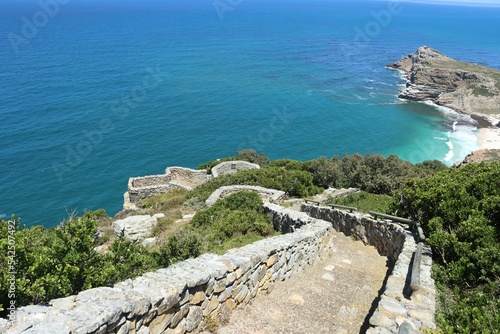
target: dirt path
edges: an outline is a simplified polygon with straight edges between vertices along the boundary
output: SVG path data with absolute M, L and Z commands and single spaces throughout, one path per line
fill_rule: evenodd
M 377 297 L 387 272 L 386 258 L 379 255 L 373 247 L 365 246 L 360 242 L 356 242 L 340 233 L 335 233 L 335 252 L 333 256 L 277 285 L 269 295 L 258 296 L 248 305 L 244 308 L 234 310 L 228 323 L 216 332 L 220 334 L 305 334 L 359 333 L 374 301 Z

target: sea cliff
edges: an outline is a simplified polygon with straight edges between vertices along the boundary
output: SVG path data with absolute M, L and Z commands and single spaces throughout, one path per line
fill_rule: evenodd
M 402 71 L 407 81 L 406 86 L 398 95 L 401 99 L 430 102 L 437 105 L 447 107 L 463 114 L 467 114 L 477 121 L 479 127 L 485 127 L 500 126 L 500 71 L 476 64 L 461 62 L 453 59 L 427 46 L 422 46 L 416 52 L 405 57 L 399 61 L 387 67 Z

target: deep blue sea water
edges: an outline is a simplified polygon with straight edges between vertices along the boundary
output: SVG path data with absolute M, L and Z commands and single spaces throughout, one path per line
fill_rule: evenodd
M 500 69 L 500 8 L 449 6 L 373 1 L 166 1 L 146 4 L 71 0 L 45 10 L 53 16 L 45 15 L 39 2 L 3 0 L 0 4 L 0 215 L 17 214 L 27 226 L 38 224 L 54 226 L 67 216 L 66 211 L 105 208 L 111 215 L 120 210 L 129 177 L 163 173 L 167 166 L 195 167 L 203 162 L 234 154 L 241 148 L 253 148 L 273 159 L 286 158 L 305 160 L 317 157 L 359 153 L 395 154 L 413 162 L 436 158 L 449 164 L 461 159 L 477 147 L 475 128 L 466 118 L 422 104 L 399 101 L 397 94 L 404 82 L 397 73 L 384 67 L 423 45 L 429 45 L 452 57 Z M 457 120 L 456 131 L 450 130 Z

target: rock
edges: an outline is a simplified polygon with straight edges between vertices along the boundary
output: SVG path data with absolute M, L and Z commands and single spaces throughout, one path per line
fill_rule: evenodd
M 406 308 L 396 301 L 385 298 L 383 298 L 379 303 L 379 308 L 381 308 L 393 313 L 402 314 L 406 314 L 407 312 Z
M 459 62 L 427 46 L 422 46 L 415 53 L 405 57 L 397 63 L 387 66 L 390 68 L 402 71 L 407 79 L 406 87 L 400 92 L 399 97 L 403 99 L 419 101 L 429 101 L 436 105 L 447 107 L 460 113 L 470 115 L 482 127 L 488 127 L 493 125 L 491 119 L 499 119 L 500 115 L 500 82 L 499 84 L 500 71 L 478 65 Z
M 151 322 L 148 327 L 150 333 L 161 333 L 170 325 L 170 321 L 171 321 L 173 317 L 172 314 L 170 314 L 166 313 L 166 314 L 161 315 L 154 318 Z
M 369 320 L 370 325 L 375 326 L 385 327 L 389 328 L 393 327 L 394 323 L 395 322 L 381 312 L 375 312 L 374 314 Z
M 203 311 L 201 307 L 195 306 L 194 307 L 190 307 L 189 312 L 186 318 L 186 320 L 185 327 L 188 332 L 190 332 L 197 328 L 197 327 L 200 323 L 202 321 L 203 315 Z
M 117 236 L 123 236 L 134 242 L 136 242 L 150 235 L 152 230 L 157 223 L 157 219 L 158 215 L 153 216 L 145 215 L 137 215 L 135 216 L 130 216 L 124 219 L 118 220 L 112 223 L 114 231 Z
M 9 327 L 9 323 L 6 319 L 0 318 L 0 333 L 5 333 L 8 327 Z
M 148 238 L 143 240 L 142 245 L 143 246 L 148 248 L 154 246 L 156 244 L 157 240 L 156 238 Z
M 217 165 L 211 169 L 211 172 L 214 178 L 215 178 L 221 175 L 230 174 L 236 173 L 236 172 L 241 170 L 260 169 L 260 165 L 252 163 L 245 161 L 226 161 L 228 162 L 223 162 Z
M 467 164 L 472 163 L 488 162 L 495 161 L 500 161 L 500 150 L 498 149 L 482 149 L 484 150 L 479 150 L 472 153 L 466 156 L 463 161 L 455 163 L 453 167 L 460 167 Z
M 217 298 L 216 297 L 212 297 L 212 299 L 211 299 L 203 313 L 204 318 L 205 317 L 208 317 L 212 312 L 218 308 L 220 304 Z
M 285 192 L 279 190 L 271 189 L 266 188 L 258 186 L 238 185 L 233 185 L 231 186 L 224 186 L 219 188 L 213 192 L 205 202 L 205 204 L 209 207 L 213 206 L 216 202 L 218 200 L 225 197 L 240 191 L 252 191 L 256 192 L 267 202 L 280 204 L 284 200 Z

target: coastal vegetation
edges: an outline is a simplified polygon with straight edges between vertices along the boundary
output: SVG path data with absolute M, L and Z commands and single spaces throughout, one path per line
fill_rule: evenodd
M 222 186 L 240 184 L 255 185 L 282 190 L 290 197 L 304 198 L 320 193 L 326 188 L 356 187 L 362 191 L 341 198 L 329 199 L 327 203 L 354 206 L 364 212 L 373 210 L 411 218 L 420 221 L 434 254 L 433 273 L 439 295 L 439 308 L 435 316 L 441 333 L 494 333 L 496 328 L 500 328 L 500 162 L 482 163 L 468 163 L 458 168 L 448 168 L 436 160 L 414 165 L 393 155 L 386 157 L 370 154 L 328 158 L 324 157 L 304 162 L 286 159 L 271 161 L 263 155 L 248 150 L 234 156 L 216 161 L 244 160 L 258 163 L 262 168 L 221 176 L 191 191 L 178 189 L 142 200 L 137 205 L 141 214 L 164 213 L 150 235 L 157 238 L 157 244 L 148 248 L 114 235 L 109 227 L 112 221 L 103 209 L 86 213 L 81 217 L 71 217 L 56 228 L 46 229 L 41 226 L 26 228 L 17 217 L 12 217 L 9 221 L 1 220 L 0 265 L 16 272 L 16 306 L 31 304 L 47 304 L 51 299 L 67 296 L 96 286 L 110 286 L 117 282 L 140 275 L 207 252 L 223 253 L 231 248 L 238 247 L 276 234 L 258 195 L 252 192 L 241 192 L 228 196 L 209 208 L 203 203 L 213 191 Z M 9 269 L 0 273 L 0 303 L 4 308 L 8 305 L 11 288 Z M 9 257 L 9 234 L 15 241 L 15 262 Z M 120 218 L 132 213 L 123 211 L 114 218 Z M 199 167 L 204 169 L 216 163 L 210 162 Z M 189 213 L 191 218 L 182 219 Z
M 395 196 L 392 207 L 399 215 L 411 217 L 421 222 L 423 228 L 428 237 L 426 241 L 432 247 L 434 255 L 434 277 L 438 289 L 440 307 L 436 316 L 438 324 L 444 333 L 495 333 L 500 327 L 500 162 L 468 164 L 459 168 L 450 169 L 426 178 L 408 180 L 400 195 Z
M 216 203 L 212 208 L 198 212 L 194 217 L 191 223 L 174 229 L 172 233 L 163 236 L 162 242 L 157 248 L 149 249 L 124 238 L 117 238 L 110 244 L 107 252 L 101 253 L 95 248 L 108 240 L 99 236 L 97 221 L 107 221 L 108 217 L 103 209 L 85 213 L 82 217 L 70 218 L 56 228 L 46 229 L 42 226 L 27 228 L 22 225 L 19 218 L 12 217 L 10 221 L 0 220 L 0 248 L 2 252 L 0 259 L 0 267 L 13 269 L 0 272 L 0 310 L 9 304 L 9 294 L 14 293 L 17 307 L 32 304 L 46 304 L 52 299 L 72 295 L 84 290 L 100 286 L 110 286 L 120 281 L 140 275 L 207 252 L 223 253 L 228 249 L 250 243 L 273 234 L 273 226 L 265 214 L 262 202 L 256 193 L 241 192 L 232 195 Z M 184 204 L 179 202 L 182 191 L 176 191 L 171 194 L 165 194 L 154 200 L 143 201 L 145 206 L 162 206 L 172 202 L 175 210 Z M 11 259 L 8 252 L 10 239 L 15 240 L 15 256 Z M 11 290 L 10 277 L 15 272 L 15 291 Z M 15 225 L 9 235 L 9 222 Z M 163 234 L 156 229 L 153 234 Z
M 370 211 L 372 211 L 384 213 L 389 212 L 390 206 L 392 202 L 392 197 L 387 195 L 381 194 L 374 194 L 363 191 L 360 192 L 341 197 L 328 200 L 325 204 L 334 204 L 346 206 L 354 207 L 358 209 L 358 211 L 367 213 Z

